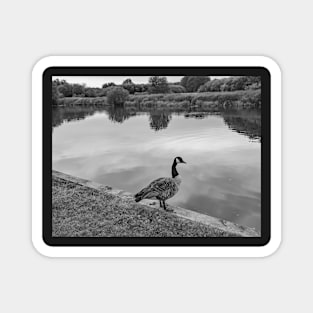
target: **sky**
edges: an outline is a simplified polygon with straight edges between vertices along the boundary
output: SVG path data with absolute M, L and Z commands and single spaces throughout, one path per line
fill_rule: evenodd
M 72 84 L 75 83 L 81 84 L 85 84 L 89 87 L 99 87 L 101 88 L 104 83 L 113 82 L 118 85 L 118 84 L 122 84 L 122 83 L 125 79 L 129 78 L 135 83 L 148 83 L 149 77 L 151 76 L 53 76 L 53 80 L 56 79 L 63 80 L 63 79 Z M 169 83 L 179 82 L 183 76 L 166 76 Z M 210 75 L 211 79 L 216 78 L 222 78 L 227 76 L 218 76 L 220 77 L 215 76 L 211 76 Z

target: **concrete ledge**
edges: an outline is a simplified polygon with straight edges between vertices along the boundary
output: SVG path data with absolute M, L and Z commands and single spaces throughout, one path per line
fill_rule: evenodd
M 225 220 L 213 217 L 203 214 L 199 213 L 179 207 L 168 205 L 173 209 L 173 213 L 179 217 L 204 224 L 223 231 L 245 237 L 260 237 L 259 233 L 253 229 L 248 227 L 239 225 Z M 128 192 L 107 186 L 91 181 L 66 174 L 53 170 L 53 176 L 74 183 L 93 189 L 127 199 L 134 202 L 133 195 Z M 140 204 L 144 205 L 152 210 L 164 210 L 159 207 L 159 201 L 145 199 L 140 202 Z

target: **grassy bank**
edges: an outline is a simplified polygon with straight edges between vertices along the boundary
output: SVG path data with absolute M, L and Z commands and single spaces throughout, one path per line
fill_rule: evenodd
M 58 106 L 66 106 L 64 107 L 73 106 L 103 106 L 108 105 L 107 102 L 106 97 L 94 97 L 90 98 L 86 97 L 63 97 L 65 98 L 60 98 L 57 100 Z
M 128 99 L 125 103 L 125 107 L 148 108 L 179 108 L 184 109 L 193 108 L 209 108 L 213 109 L 233 107 L 238 108 L 248 107 L 249 108 L 258 108 L 261 104 L 261 92 L 259 88 L 258 90 L 248 90 L 228 92 L 216 92 L 194 93 L 151 94 L 146 94 L 130 95 Z M 104 106 L 108 105 L 106 97 L 87 98 L 69 97 L 67 98 L 62 98 L 58 99 L 58 105 L 63 106 Z
M 239 236 L 237 232 L 224 231 L 216 227 L 189 220 L 167 212 L 134 202 L 133 196 L 122 196 L 101 190 L 97 190 L 86 185 L 73 182 L 53 174 L 52 187 L 52 195 L 53 199 L 52 208 L 52 228 L 53 236 L 58 237 L 62 236 L 67 237 L 121 237 L 125 236 L 130 237 L 230 237 Z

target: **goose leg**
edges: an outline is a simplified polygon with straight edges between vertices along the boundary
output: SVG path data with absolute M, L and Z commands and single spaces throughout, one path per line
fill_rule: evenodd
M 160 208 L 164 207 L 162 205 L 162 204 L 161 200 L 159 200 Z
M 166 204 L 164 200 L 163 201 L 164 210 L 168 211 L 169 212 L 173 212 L 174 210 L 166 206 Z

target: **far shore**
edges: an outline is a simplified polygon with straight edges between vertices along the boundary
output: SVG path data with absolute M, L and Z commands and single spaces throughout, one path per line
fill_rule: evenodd
M 179 93 L 157 94 L 141 94 L 129 95 L 128 99 L 123 103 L 125 107 L 130 107 L 150 108 L 154 107 L 159 108 L 177 108 L 186 109 L 199 108 L 209 109 L 232 108 L 260 108 L 261 104 L 261 89 L 250 90 L 245 90 L 221 92 L 211 92 Z M 64 97 L 57 100 L 57 106 L 61 106 L 65 107 L 72 106 L 109 106 L 106 96 L 102 97 Z

